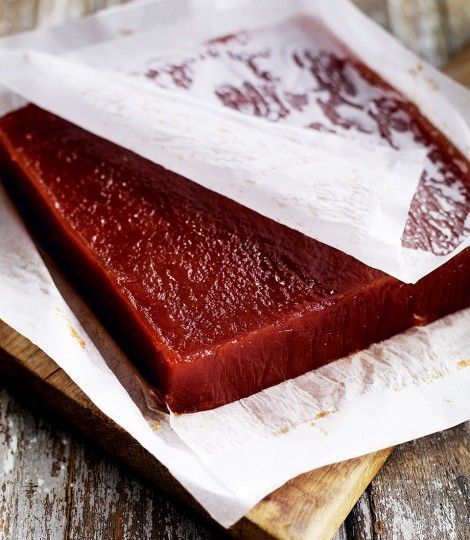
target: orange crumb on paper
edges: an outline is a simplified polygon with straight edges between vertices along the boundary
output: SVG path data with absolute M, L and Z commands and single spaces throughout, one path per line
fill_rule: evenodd
M 431 90 L 437 91 L 439 90 L 439 86 L 437 82 L 433 79 L 429 77 L 430 78 L 426 78 L 425 80 Z
M 316 421 L 336 412 L 337 412 L 337 409 L 331 409 L 333 410 L 322 411 L 316 414 L 313 420 L 309 422 L 312 426 L 316 425 Z M 286 426 L 273 433 L 276 435 L 281 435 L 286 433 L 289 432 L 291 428 L 290 428 Z
M 457 362 L 457 366 L 461 369 L 463 369 L 469 367 L 470 367 L 470 359 L 464 359 Z
M 427 85 L 431 90 L 435 91 L 439 90 L 439 86 L 437 82 L 431 77 L 424 77 L 423 75 L 424 68 L 423 64 L 419 63 L 413 67 L 408 70 L 409 74 L 416 78 L 420 76 Z
M 80 335 L 76 329 L 68 319 L 61 308 L 60 307 L 56 307 L 57 314 L 58 313 L 63 317 L 66 322 L 68 326 L 71 337 L 75 340 L 76 340 L 80 347 L 83 349 L 87 346 L 85 341 Z
M 159 430 L 161 426 L 161 421 L 159 420 L 153 420 L 149 422 L 150 424 L 151 429 L 155 432 Z
M 119 30 L 119 34 L 124 37 L 129 36 L 133 34 L 134 34 L 134 30 L 130 28 L 122 28 L 120 29 Z
M 337 412 L 337 409 L 332 409 L 334 410 L 327 411 L 323 411 L 319 413 L 315 416 L 314 420 L 318 420 L 327 416 L 333 413 Z
M 419 63 L 414 67 L 409 69 L 408 71 L 412 76 L 416 76 L 422 72 L 424 67 L 421 63 Z
M 73 339 L 75 339 L 83 350 L 86 346 L 86 341 L 81 337 L 77 331 L 69 321 L 67 321 L 69 328 L 70 333 Z

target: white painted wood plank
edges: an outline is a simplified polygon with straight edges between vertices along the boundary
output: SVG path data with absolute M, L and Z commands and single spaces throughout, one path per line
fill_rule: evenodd
M 0 389 L 0 540 L 19 540 L 48 538 L 93 539 L 110 537 L 121 538 L 220 538 L 219 534 L 194 521 L 160 495 L 67 434 L 32 416 L 4 391 Z M 339 530 L 336 540 L 359 539 L 364 540 L 398 538 L 409 539 L 428 538 L 465 539 L 465 519 L 470 519 L 467 507 L 470 478 L 468 426 L 403 446 L 359 502 L 346 524 Z M 356 0 L 362 9 L 383 25 L 390 26 L 406 44 L 433 62 L 441 62 L 447 54 L 447 41 L 453 50 L 470 36 L 470 0 L 390 0 Z M 51 0 L 0 0 L 0 35 L 32 27 L 37 23 L 53 24 L 67 18 L 90 12 L 120 0 L 72 0 L 59 2 Z
M 142 482 L 123 465 L 117 466 L 99 450 L 81 440 L 77 435 L 56 427 L 48 420 L 37 416 L 4 389 L 0 389 L 0 540 L 100 540 L 111 538 L 122 540 L 141 540 L 156 538 L 183 540 L 224 539 L 227 535 L 216 526 L 207 523 L 172 501 L 168 497 Z
M 51 0 L 37 0 L 37 12 L 36 25 L 47 25 L 58 24 L 68 19 L 92 13 L 100 9 L 124 2 L 126 0 L 67 0 L 63 1 Z
M 470 39 L 470 0 L 354 0 L 362 10 L 387 29 L 392 30 L 406 45 L 432 63 L 440 64 L 447 58 L 449 53 L 456 50 L 464 43 Z M 0 0 L 0 36 L 17 31 L 30 28 L 39 24 L 56 24 L 66 19 L 94 12 L 101 8 L 122 3 L 127 0 Z
M 347 522 L 347 531 L 351 538 L 382 540 L 394 539 L 407 540 L 468 540 L 470 531 L 470 421 L 455 428 L 402 445 L 397 448 L 376 477 L 367 491 L 356 506 Z
M 35 26 L 36 16 L 36 0 L 0 0 L 0 36 L 15 32 L 24 29 L 29 29 Z
M 391 30 L 403 43 L 426 60 L 437 65 L 442 64 L 447 58 L 447 45 L 444 30 L 444 23 L 440 8 L 437 0 L 388 0 L 387 4 Z
M 39 539 L 62 540 L 65 535 L 66 526 L 67 474 L 68 451 L 70 440 L 66 434 L 50 427 L 45 422 L 36 420 L 29 414 L 24 414 L 22 407 L 4 390 L 0 390 L 0 540 L 18 540 Z

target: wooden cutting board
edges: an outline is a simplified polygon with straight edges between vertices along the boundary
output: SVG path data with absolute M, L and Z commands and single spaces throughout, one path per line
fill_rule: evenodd
M 0 321 L 0 376 L 16 390 L 41 403 L 73 425 L 111 454 L 137 471 L 145 480 L 154 484 L 208 517 L 204 510 L 169 473 L 165 467 L 149 454 L 123 430 L 98 410 L 85 395 L 51 359 L 22 336 Z M 363 457 L 319 469 L 299 476 L 265 498 L 230 530 L 234 537 L 292 539 L 330 540 L 358 499 L 393 450 L 386 449 Z M 459 54 L 450 62 L 445 71 L 457 80 L 470 86 L 470 48 Z M 59 288 L 66 287 L 65 280 L 54 270 Z M 100 325 L 95 319 L 94 324 Z

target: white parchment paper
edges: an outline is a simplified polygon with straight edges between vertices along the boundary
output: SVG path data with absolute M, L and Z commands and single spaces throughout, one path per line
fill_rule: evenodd
M 107 365 L 92 333 L 86 331 L 79 313 L 68 307 L 6 196 L 0 190 L 0 318 L 45 351 L 71 377 L 103 412 L 124 428 L 169 469 L 218 522 L 228 527 L 264 496 L 301 472 L 373 451 L 456 425 L 470 418 L 470 310 L 462 311 L 425 327 L 413 329 L 364 351 L 225 407 L 193 415 L 163 416 L 155 431 Z M 399 228 L 394 213 L 381 212 L 385 198 L 397 202 L 396 211 L 406 219 L 405 199 L 412 196 L 411 183 L 417 181 L 414 169 L 422 156 L 415 152 L 396 152 L 373 146 L 360 139 L 338 142 L 339 137 L 331 137 L 329 142 L 318 142 L 313 135 L 300 136 L 296 129 L 261 126 L 260 121 L 239 118 L 235 113 L 218 111 L 208 104 L 195 111 L 190 97 L 176 95 L 111 71 L 96 73 L 93 67 L 77 64 L 79 52 L 73 61 L 48 54 L 56 53 L 118 37 L 121 31 L 150 31 L 149 15 L 153 14 L 163 26 L 169 17 L 199 21 L 200 12 L 187 2 L 171 9 L 168 2 L 146 2 L 133 6 L 127 6 L 70 26 L 73 46 L 66 47 L 67 28 L 46 30 L 4 42 L 4 48 L 33 47 L 35 52 L 2 52 L 0 78 L 29 99 L 33 97 L 41 104 L 99 134 L 125 126 L 123 138 L 116 141 L 154 160 L 154 146 L 148 143 L 150 122 L 146 123 L 146 113 L 157 122 L 157 129 L 150 132 L 158 141 L 171 134 L 172 144 L 157 147 L 167 151 L 164 164 L 187 175 L 193 174 L 181 156 L 182 148 L 192 144 L 201 176 L 192 180 L 210 182 L 244 204 L 251 205 L 252 196 L 238 190 L 246 177 L 257 182 L 258 196 L 274 201 L 284 187 L 280 181 L 274 189 L 266 182 L 267 174 L 287 174 L 302 192 L 309 193 L 311 186 L 300 181 L 308 168 L 318 163 L 341 183 L 343 173 L 357 171 L 358 184 L 343 182 L 341 189 L 351 197 L 357 192 L 378 210 L 373 219 L 389 218 L 388 235 Z M 237 159 L 252 155 L 239 169 L 230 166 L 229 153 L 215 159 L 216 147 L 208 132 L 200 142 L 190 132 L 183 137 L 174 124 L 165 121 L 165 109 L 170 106 L 178 125 L 178 119 L 206 121 L 220 128 L 233 152 L 243 143 L 243 151 L 236 154 Z M 460 144 L 465 140 L 467 125 L 459 104 L 466 104 L 467 93 L 448 83 L 455 96 L 452 110 L 461 123 Z M 288 148 L 280 158 L 268 160 L 257 157 L 255 145 Z M 370 188 L 361 168 L 366 157 L 379 175 L 378 189 Z M 364 32 L 388 46 L 387 38 L 353 10 Z M 349 224 L 357 227 L 359 241 L 372 225 L 357 206 L 357 216 Z M 390 176 L 400 171 L 407 193 L 396 201 Z M 357 160 L 331 160 L 332 148 L 354 148 Z M 320 176 L 309 203 L 333 195 Z M 20 104 L 9 92 L 2 93 L 4 108 Z M 144 107 L 126 98 L 136 92 L 143 97 Z M 106 110 L 110 88 L 117 99 Z M 208 16 L 198 27 L 206 37 Z M 222 171 L 231 181 L 217 186 Z M 344 221 L 330 218 L 339 231 Z M 79 102 L 83 118 L 73 116 Z M 218 17 L 214 34 L 223 30 Z M 380 240 L 382 246 L 391 245 L 390 238 Z M 115 115 L 125 106 L 123 116 Z M 405 59 L 410 53 L 399 50 Z
M 470 418 L 470 331 L 470 309 L 454 314 L 426 327 L 414 329 L 371 348 L 235 403 L 207 412 L 175 416 L 162 415 L 156 432 L 153 419 L 148 422 L 109 368 L 82 323 L 82 313 L 73 312 L 62 297 L 17 215 L 2 190 L 0 190 L 0 318 L 45 351 L 71 378 L 101 410 L 129 433 L 165 466 L 182 483 L 219 523 L 227 527 L 235 522 L 263 497 L 294 476 L 317 467 L 354 457 L 451 427 Z
M 205 63 L 188 92 L 169 91 L 147 82 L 144 68 L 163 55 L 174 62 L 203 41 L 222 34 L 261 27 L 258 39 L 274 51 L 268 61 L 283 68 L 282 57 L 304 45 L 305 33 L 317 31 L 307 17 L 314 17 L 336 33 L 351 50 L 417 104 L 466 156 L 470 154 L 468 115 L 470 93 L 428 67 L 374 25 L 345 0 L 285 3 L 275 0 L 256 2 L 232 2 L 186 3 L 186 9 L 164 11 L 165 2 L 146 2 L 130 11 L 129 21 L 141 20 L 143 14 L 160 9 L 160 20 L 178 20 L 174 24 L 150 30 L 148 24 L 121 27 L 120 31 L 131 36 L 98 40 L 95 32 L 88 47 L 73 49 L 66 44 L 67 60 L 37 50 L 60 51 L 59 43 L 41 45 L 37 34 L 23 41 L 36 50 L 22 53 L 20 39 L 10 38 L 3 46 L 11 51 L 0 53 L 1 81 L 23 97 L 92 131 L 305 234 L 337 248 L 406 282 L 415 282 L 470 245 L 470 219 L 465 222 L 456 242 L 443 253 L 403 247 L 402 238 L 411 202 L 424 169 L 428 176 L 436 175 L 434 190 L 440 191 L 431 226 L 438 222 L 438 237 L 454 234 L 447 222 L 450 213 L 463 210 L 457 208 L 465 188 L 458 182 L 442 186 L 444 178 L 437 165 L 425 159 L 426 149 L 400 134 L 400 151 L 386 145 L 380 137 L 344 128 L 333 134 L 303 129 L 298 125 L 306 113 L 298 114 L 282 125 L 251 118 L 217 106 L 213 90 L 221 81 L 248 78 L 237 64 L 235 72 L 220 61 Z M 322 113 L 320 104 L 314 101 L 309 104 L 310 121 Z M 306 20 L 295 25 L 287 17 L 298 17 L 300 12 Z M 10 104 L 0 96 L 0 110 L 16 105 Z M 110 25 L 115 32 L 116 14 L 113 10 Z M 298 89 L 294 80 L 289 88 Z M 108 37 L 112 30 L 102 32 Z

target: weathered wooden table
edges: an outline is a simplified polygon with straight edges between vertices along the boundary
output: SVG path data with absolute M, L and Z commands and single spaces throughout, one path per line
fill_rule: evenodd
M 51 418 L 21 393 L 21 380 L 11 392 L 2 387 L 0 382 L 0 540 L 81 539 L 141 539 L 154 538 L 185 539 L 220 538 L 225 535 L 221 530 L 183 509 L 118 465 L 55 418 Z M 470 536 L 470 422 L 450 430 L 398 447 L 359 501 L 338 533 L 337 539 L 418 540 L 467 540 Z M 440 64 L 470 36 L 470 2 L 466 0 L 357 0 L 358 4 L 428 60 Z M 60 21 L 65 17 L 89 12 L 118 1 L 86 0 L 0 0 L 0 35 L 41 24 Z
M 223 532 L 190 513 L 136 478 L 134 474 L 113 463 L 97 449 L 72 432 L 57 419 L 51 420 L 29 402 L 26 406 L 3 388 L 0 392 L 0 540 L 75 539 L 79 540 L 130 539 L 189 539 L 224 538 Z M 470 423 L 398 447 L 356 505 L 338 534 L 337 540 L 468 540 L 470 529 Z

